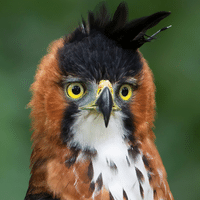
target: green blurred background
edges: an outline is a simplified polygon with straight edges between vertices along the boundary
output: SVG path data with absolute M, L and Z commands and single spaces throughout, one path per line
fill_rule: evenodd
M 140 49 L 146 59 L 147 59 L 155 77 L 155 81 L 157 88 L 156 96 L 157 104 L 157 108 L 156 127 L 155 132 L 157 137 L 156 144 L 160 153 L 167 171 L 169 184 L 175 199 L 187 200 L 189 199 L 196 200 L 200 199 L 200 137 L 199 133 L 200 129 L 200 65 L 200 41 L 199 37 L 200 33 L 200 0 L 169 0 L 165 1 L 155 0 L 127 0 L 129 8 L 129 19 L 149 15 L 155 12 L 163 10 L 173 12 L 170 16 L 164 20 L 157 26 L 147 32 L 150 35 L 165 26 L 172 24 L 172 28 L 163 32 L 158 35 L 158 39 L 146 44 Z M 0 115 L 1 136 L 0 145 L 0 200 L 20 200 L 24 199 L 27 188 L 30 175 L 29 164 L 29 158 L 31 153 L 30 130 L 30 121 L 29 117 L 30 109 L 25 109 L 31 97 L 29 90 L 30 85 L 33 81 L 36 68 L 42 57 L 46 54 L 46 50 L 50 42 L 74 30 L 77 26 L 81 19 L 81 15 L 85 18 L 88 10 L 93 10 L 100 0 L 39 0 L 11 0 L 0 2 L 0 22 L 1 26 L 0 37 L 0 102 L 1 106 Z M 121 0 L 108 0 L 107 3 L 112 14 Z

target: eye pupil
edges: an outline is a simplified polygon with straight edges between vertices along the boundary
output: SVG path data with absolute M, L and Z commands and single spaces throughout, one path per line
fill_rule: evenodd
M 79 86 L 75 85 L 77 86 L 73 86 L 72 90 L 73 94 L 77 95 L 80 94 L 81 90 Z
M 126 97 L 128 95 L 128 91 L 129 92 L 127 87 L 124 87 L 121 91 L 122 96 Z

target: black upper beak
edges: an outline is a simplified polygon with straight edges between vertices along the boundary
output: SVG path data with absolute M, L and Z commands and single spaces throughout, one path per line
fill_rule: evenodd
M 105 87 L 101 93 L 99 97 L 96 102 L 97 107 L 98 106 L 100 113 L 101 111 L 104 117 L 105 126 L 107 127 L 109 122 L 110 116 L 112 110 L 113 104 L 112 96 L 110 91 L 108 87 Z

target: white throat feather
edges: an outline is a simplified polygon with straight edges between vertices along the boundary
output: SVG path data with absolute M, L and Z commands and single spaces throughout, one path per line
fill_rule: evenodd
M 149 183 L 147 172 L 145 168 L 144 163 L 142 159 L 143 154 L 142 154 L 141 150 L 138 150 L 138 154 L 136 158 L 132 158 L 129 152 L 130 147 L 124 139 L 128 134 L 123 125 L 123 119 L 127 116 L 125 116 L 120 112 L 116 112 L 111 115 L 108 127 L 105 127 L 103 118 L 102 114 L 93 113 L 90 111 L 82 111 L 75 115 L 76 120 L 72 128 L 73 137 L 72 144 L 78 145 L 82 150 L 87 149 L 95 149 L 97 153 L 96 156 L 91 158 L 93 169 L 93 177 L 92 181 L 96 184 L 100 178 L 103 183 L 103 186 L 109 191 L 112 196 L 114 200 L 123 200 L 124 193 L 127 196 L 128 200 L 153 200 L 153 191 Z M 82 153 L 78 156 L 77 160 L 85 159 L 84 153 Z M 98 186 L 92 196 L 94 197 L 99 194 Z M 142 174 L 142 180 L 140 180 L 138 173 Z

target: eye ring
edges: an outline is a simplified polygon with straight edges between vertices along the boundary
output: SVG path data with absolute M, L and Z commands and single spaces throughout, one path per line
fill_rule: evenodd
M 84 88 L 81 83 L 70 83 L 66 86 L 66 90 L 65 91 L 68 97 L 74 99 L 78 99 L 82 98 L 82 97 L 84 94 L 85 93 Z
M 131 98 L 133 93 L 132 88 L 129 84 L 125 84 L 121 86 L 119 92 L 119 96 L 120 96 L 122 100 L 127 101 Z

